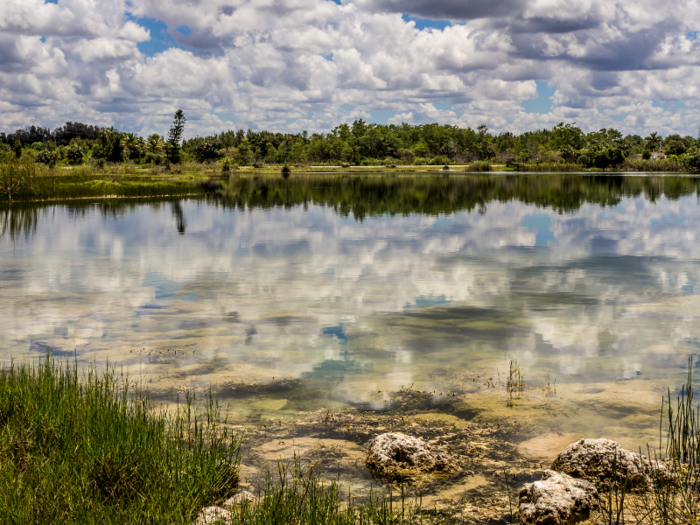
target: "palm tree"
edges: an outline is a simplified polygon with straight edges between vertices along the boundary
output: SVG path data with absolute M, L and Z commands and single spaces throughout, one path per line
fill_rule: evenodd
M 654 132 L 644 139 L 646 142 L 646 146 L 647 148 L 651 148 L 652 152 L 655 151 L 661 140 L 662 139 L 658 136 L 658 132 Z
M 164 140 L 159 134 L 153 134 L 148 137 L 145 147 L 146 151 L 145 156 L 148 160 L 154 164 L 158 164 L 163 161 L 165 157 L 163 152 L 165 145 Z
M 138 157 L 140 152 L 142 142 L 144 141 L 134 133 L 125 133 L 121 138 L 121 143 L 126 151 L 126 156 L 131 159 L 135 156 Z

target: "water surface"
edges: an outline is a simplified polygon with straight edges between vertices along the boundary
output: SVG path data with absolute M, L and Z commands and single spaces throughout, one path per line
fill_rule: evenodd
M 76 356 L 80 363 L 111 361 L 148 380 L 153 392 L 167 401 L 184 388 L 216 386 L 234 421 L 252 426 L 321 409 L 396 410 L 395 393 L 402 390 L 431 392 L 433 401 L 422 412 L 485 420 L 521 417 L 529 423 L 527 437 L 552 430 L 589 437 L 604 435 L 635 447 L 658 437 L 658 408 L 664 388 L 680 386 L 688 359 L 700 349 L 700 211 L 697 178 L 672 176 L 490 175 L 421 178 L 319 177 L 304 179 L 238 179 L 212 186 L 212 195 L 172 200 L 68 203 L 0 210 L 0 222 L 5 224 L 0 242 L 0 358 L 5 362 L 51 352 L 55 356 Z M 508 407 L 504 376 L 511 358 L 521 366 L 527 388 L 516 407 Z

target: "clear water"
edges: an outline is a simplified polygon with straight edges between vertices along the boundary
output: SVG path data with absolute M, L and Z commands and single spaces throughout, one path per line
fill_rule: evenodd
M 689 357 L 700 350 L 700 212 L 696 179 L 673 177 L 614 179 L 551 175 L 509 177 L 522 190 L 486 195 L 478 204 L 433 214 L 426 208 L 459 208 L 455 195 L 480 189 L 457 179 L 425 183 L 439 186 L 439 194 L 411 205 L 424 192 L 411 181 L 400 191 L 375 184 L 373 196 L 387 204 L 357 212 L 363 201 L 312 197 L 315 179 L 306 180 L 306 198 L 292 182 L 281 206 L 263 180 L 256 182 L 258 200 L 243 196 L 240 186 L 228 187 L 228 196 L 154 202 L 59 204 L 2 211 L 5 227 L 0 242 L 0 360 L 23 359 L 44 355 L 77 356 L 80 363 L 111 361 L 148 381 L 153 391 L 167 400 L 182 388 L 216 386 L 235 420 L 250 426 L 319 409 L 391 410 L 395 391 L 409 388 L 434 392 L 437 413 L 445 396 L 455 393 L 481 418 L 523 417 L 543 433 L 551 429 L 589 437 L 606 436 L 636 447 L 658 436 L 658 410 L 664 389 L 681 385 Z M 522 368 L 527 388 L 516 408 L 508 407 L 504 375 L 514 357 Z M 552 187 L 572 201 L 566 207 L 551 200 Z M 542 390 L 547 373 L 558 392 L 545 397 Z M 347 180 L 323 181 L 332 190 L 348 186 Z M 390 195 L 405 203 L 392 214 Z M 493 185 L 494 174 L 474 184 Z M 600 197 L 600 183 L 611 193 Z M 572 180 L 578 189 L 566 194 Z M 644 190 L 624 189 L 630 183 Z

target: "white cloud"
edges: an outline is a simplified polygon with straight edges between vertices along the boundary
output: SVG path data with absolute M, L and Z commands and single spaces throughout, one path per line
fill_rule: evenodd
M 44 4 L 42 0 L 7 0 L 0 5 L 0 110 L 3 132 L 33 123 L 53 127 L 71 119 L 116 124 L 125 129 L 163 133 L 174 108 L 183 107 L 188 117 L 187 135 L 217 131 L 230 127 L 325 130 L 358 115 L 366 118 L 375 110 L 395 112 L 389 121 L 440 122 L 474 126 L 485 122 L 493 130 L 521 131 L 573 119 L 585 128 L 617 127 L 626 132 L 671 131 L 694 133 L 700 120 L 698 103 L 700 41 L 691 35 L 700 23 L 698 1 L 671 0 L 662 6 L 651 1 L 545 0 L 475 2 L 408 0 L 347 0 L 341 5 L 326 0 L 200 0 L 189 4 L 174 0 L 62 0 L 57 4 Z M 520 102 L 537 97 L 535 79 L 545 80 L 557 88 L 549 115 L 526 114 Z M 169 36 L 185 49 L 170 48 L 150 56 L 143 55 L 136 44 L 166 38 L 147 28 L 146 18 L 165 22 Z M 402 19 L 403 14 L 453 20 L 447 28 L 417 30 L 415 22 Z M 686 105 L 669 109 L 656 108 L 652 101 L 681 102 Z

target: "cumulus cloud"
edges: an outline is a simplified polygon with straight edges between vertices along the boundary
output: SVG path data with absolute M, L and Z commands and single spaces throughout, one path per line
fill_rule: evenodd
M 57 4 L 34 0 L 6 0 L 0 7 L 0 111 L 3 132 L 31 124 L 56 126 L 69 119 L 112 124 L 144 133 L 165 131 L 174 109 L 182 106 L 188 117 L 187 134 L 207 133 L 229 128 L 279 129 L 322 131 L 356 117 L 368 118 L 379 109 L 390 122 L 441 122 L 472 127 L 483 123 L 497 131 L 518 131 L 574 120 L 586 129 L 615 126 L 625 131 L 695 132 L 700 118 L 698 99 L 700 45 L 695 32 L 700 22 L 698 0 L 669 0 L 662 6 L 650 0 L 524 0 L 463 1 L 449 0 L 344 0 L 340 5 L 327 0 L 201 0 L 185 3 L 175 0 L 62 0 Z M 520 103 L 538 96 L 535 80 L 546 80 L 555 89 L 549 114 L 526 113 Z M 141 44 L 155 38 L 152 21 L 161 22 L 169 45 L 146 54 Z M 411 17 L 451 20 L 447 27 L 418 29 Z M 660 102 L 683 103 L 670 108 Z

